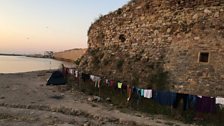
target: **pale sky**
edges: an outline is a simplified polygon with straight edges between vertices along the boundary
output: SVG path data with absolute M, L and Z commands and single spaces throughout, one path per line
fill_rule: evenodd
M 130 0 L 0 0 L 0 53 L 42 53 L 47 50 L 58 51 L 75 48 L 87 48 L 87 32 L 89 27 L 100 14 L 107 14 L 111 11 L 115 10 L 127 3 Z

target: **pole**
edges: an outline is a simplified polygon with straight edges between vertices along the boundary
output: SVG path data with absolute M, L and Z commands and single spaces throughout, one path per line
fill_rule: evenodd
M 51 60 L 50 62 L 50 71 L 51 69 Z

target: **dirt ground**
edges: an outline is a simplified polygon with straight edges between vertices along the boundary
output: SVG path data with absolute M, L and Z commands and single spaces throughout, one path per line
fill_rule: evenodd
M 125 126 L 145 126 L 186 126 L 190 125 L 177 121 L 168 119 L 165 117 L 160 115 L 156 116 L 151 116 L 136 112 L 124 113 L 118 110 L 114 107 L 110 105 L 106 105 L 99 102 L 95 102 L 88 100 L 92 97 L 77 91 L 63 90 L 67 88 L 62 86 L 56 87 L 52 86 L 50 87 L 46 86 L 46 82 L 50 75 L 50 73 L 45 71 L 41 71 L 39 72 L 34 72 L 14 74 L 0 74 L 0 126 Z

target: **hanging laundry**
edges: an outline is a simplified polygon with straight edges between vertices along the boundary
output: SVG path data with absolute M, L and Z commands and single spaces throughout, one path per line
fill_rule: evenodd
M 94 75 L 90 75 L 90 79 L 94 82 L 96 81 L 95 78 L 95 76 Z
M 68 75 L 69 73 L 69 68 L 66 68 L 65 73 L 65 75 Z
M 142 96 L 146 98 L 148 91 L 147 93 L 147 89 L 146 89 L 142 91 L 141 89 L 141 96 Z M 142 93 L 143 93 L 143 94 L 142 95 Z
M 122 84 L 122 91 L 126 91 L 127 89 L 127 85 L 123 83 Z
M 120 91 L 122 95 L 125 95 L 127 91 L 127 84 L 123 83 L 122 82 L 121 90 Z
M 186 94 L 177 93 L 176 96 L 176 100 L 174 102 L 173 106 L 174 108 L 178 108 L 180 101 L 183 100 L 183 110 L 186 111 L 187 110 L 188 100 L 188 95 Z
M 75 69 L 72 69 L 72 75 L 75 75 Z
M 141 96 L 144 97 L 144 93 L 145 93 L 143 88 L 142 90 L 141 88 Z
M 139 104 L 141 100 L 141 89 L 139 88 L 137 88 L 137 104 Z
M 198 96 L 196 97 L 202 98 L 202 96 Z
M 136 87 L 132 87 L 132 92 L 137 94 L 137 88 Z
M 97 82 L 99 82 L 97 84 L 99 85 L 97 85 L 99 89 L 101 86 L 101 79 L 99 78 L 97 78 Z
M 215 112 L 215 108 L 216 104 L 215 106 L 216 101 L 215 103 L 215 98 L 213 98 L 202 96 L 202 98 L 198 97 L 197 96 L 196 111 L 199 112 L 206 113 L 210 113 Z
M 216 104 L 224 105 L 224 98 L 220 97 L 217 97 L 216 100 Z
M 122 83 L 120 82 L 119 81 L 117 85 L 119 89 L 122 89 Z
M 133 87 L 132 90 L 133 102 L 135 103 L 136 101 L 137 105 L 139 105 L 141 98 L 141 90 L 139 88 Z
M 150 98 L 148 99 L 152 98 L 152 90 L 144 90 L 144 97 L 146 98 Z
M 75 73 L 75 77 L 78 78 L 78 71 L 76 69 Z
M 154 91 L 153 89 L 153 100 L 162 105 L 167 105 L 172 106 L 173 105 L 175 100 L 176 100 L 176 93 L 171 92 L 167 91 Z
M 132 91 L 132 87 L 129 85 L 127 85 L 127 97 L 128 95 L 127 101 L 129 102 L 131 97 Z
M 140 88 L 136 88 L 137 90 L 137 94 L 140 98 L 141 94 L 141 89 Z
M 96 76 L 93 77 L 93 82 L 95 82 L 95 87 L 100 88 L 101 80 L 101 78 Z
M 114 80 L 110 80 L 110 86 L 115 89 L 116 89 L 117 86 Z
M 108 79 L 106 79 L 105 82 L 107 86 L 110 86 L 110 84 Z
M 133 95 L 134 93 L 138 103 L 140 102 L 141 96 L 141 89 L 136 87 L 133 87 Z
M 72 75 L 73 75 L 74 71 L 73 73 L 74 70 L 73 69 L 69 69 L 69 74 Z
M 194 109 L 196 105 L 197 96 L 193 95 L 188 95 L 187 105 L 187 109 Z
M 82 79 L 84 82 L 88 80 L 90 80 L 90 75 L 88 74 L 82 73 Z
M 95 78 L 94 82 L 94 86 L 97 87 L 98 86 L 98 82 Z

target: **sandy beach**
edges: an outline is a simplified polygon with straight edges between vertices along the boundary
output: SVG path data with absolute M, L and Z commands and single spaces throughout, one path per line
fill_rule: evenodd
M 38 71 L 40 72 L 35 72 L 12 74 L 0 74 L 0 126 L 121 126 L 125 125 L 130 126 L 142 126 L 146 125 L 151 126 L 163 126 L 167 125 L 178 126 L 183 126 L 188 125 L 181 122 L 168 119 L 165 117 L 160 115 L 156 116 L 145 115 L 141 113 L 133 112 L 128 113 L 124 113 L 118 110 L 114 107 L 107 104 L 103 104 L 99 102 L 94 102 L 87 99 L 92 97 L 81 92 L 68 90 L 67 86 L 50 87 L 46 86 L 46 82 L 49 77 L 52 73 L 45 71 Z

